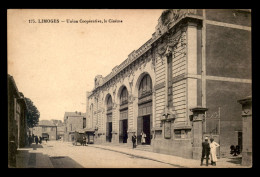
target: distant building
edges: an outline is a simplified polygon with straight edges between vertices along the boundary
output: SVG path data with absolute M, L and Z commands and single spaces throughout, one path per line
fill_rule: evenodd
M 62 121 L 62 120 L 51 119 L 51 120 L 53 123 L 53 124 L 57 126 L 57 139 L 63 139 L 64 135 L 64 131 L 65 127 L 63 122 Z
M 40 121 L 39 121 L 38 125 L 32 128 L 32 134 L 34 134 L 34 136 L 40 136 L 44 138 L 48 138 L 48 140 L 57 140 L 57 127 L 52 121 L 46 120 L 42 120 Z
M 229 155 L 230 145 L 242 145 L 242 133 L 241 106 L 236 103 L 238 99 L 251 94 L 252 83 L 251 76 L 251 11 L 238 9 L 170 9 L 163 12 L 151 38 L 139 48 L 128 55 L 127 59 L 113 69 L 107 76 L 96 75 L 94 89 L 87 93 L 87 105 L 86 110 L 88 121 L 87 128 L 95 129 L 95 143 L 103 143 L 107 142 L 115 144 L 124 143 L 131 145 L 131 137 L 134 132 L 137 136 L 137 143 L 141 145 L 141 132 L 146 133 L 146 144 L 150 146 L 154 152 L 169 154 L 189 158 L 198 158 L 199 150 L 203 136 L 212 136 L 221 145 L 217 155 L 225 156 Z M 194 107 L 207 108 L 206 117 L 205 114 L 198 129 L 193 127 L 197 120 L 192 119 Z
M 75 111 L 77 112 L 65 112 L 64 117 L 64 141 L 73 141 L 74 139 L 74 132 L 76 131 L 80 131 L 85 128 L 86 128 L 86 114 L 84 113 L 79 112 Z
M 58 127 L 63 126 L 65 124 L 61 121 L 63 120 L 50 119 L 52 120 L 49 121 L 54 122 L 52 123 Z
M 12 76 L 8 74 L 8 165 L 10 166 L 14 166 L 15 164 L 15 159 L 11 159 L 16 156 L 15 155 L 17 148 L 19 148 L 24 147 L 27 143 L 27 123 L 26 125 L 27 107 L 26 102 L 23 95 L 18 89 L 15 82 L 13 77 Z
M 57 139 L 64 139 L 64 132 L 65 126 L 64 125 L 62 126 L 57 126 Z

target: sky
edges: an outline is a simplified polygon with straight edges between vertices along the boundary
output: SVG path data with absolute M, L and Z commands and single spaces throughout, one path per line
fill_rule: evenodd
M 104 77 L 110 73 L 115 66 L 123 62 L 133 50 L 137 49 L 152 37 L 159 18 L 163 10 L 158 9 L 154 10 L 115 10 L 94 9 L 82 10 L 49 10 L 43 9 L 39 10 L 13 9 L 8 11 L 7 20 L 8 44 L 8 74 L 13 76 L 19 91 L 23 93 L 25 97 L 30 98 L 38 109 L 40 113 L 40 120 L 48 120 L 52 119 L 63 120 L 64 112 L 86 112 L 86 92 L 91 91 L 94 87 L 94 79 L 96 75 L 101 75 Z M 88 20 L 98 20 L 102 21 L 107 20 L 107 23 L 67 23 L 67 19 L 71 21 Z M 54 19 L 59 20 L 59 23 L 39 23 L 44 19 Z M 122 20 L 122 23 L 109 23 L 109 19 L 118 20 Z M 33 20 L 37 23 L 28 23 Z

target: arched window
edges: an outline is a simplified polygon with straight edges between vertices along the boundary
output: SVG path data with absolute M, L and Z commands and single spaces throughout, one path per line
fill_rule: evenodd
M 152 84 L 150 76 L 148 74 L 144 76 L 141 81 L 139 88 L 139 97 L 145 96 L 151 94 L 152 90 Z
M 111 110 L 112 108 L 112 98 L 110 94 L 107 101 L 107 110 Z
M 127 104 L 128 102 L 128 92 L 126 87 L 124 87 L 121 92 L 120 97 L 120 104 L 122 105 L 123 104 Z

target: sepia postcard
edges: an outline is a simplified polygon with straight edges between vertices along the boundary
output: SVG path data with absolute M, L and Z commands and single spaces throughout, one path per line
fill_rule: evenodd
M 252 92 L 251 9 L 172 9 L 7 9 L 8 110 L 8 168 L 14 168 L 252 168 Z

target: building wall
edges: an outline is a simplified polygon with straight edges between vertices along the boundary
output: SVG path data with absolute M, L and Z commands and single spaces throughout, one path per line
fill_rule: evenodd
M 68 132 L 74 131 L 79 129 L 83 129 L 83 117 L 85 116 L 69 116 L 65 122 L 64 131 L 64 141 L 71 141 L 70 135 L 69 135 L 70 133 Z
M 207 38 L 206 63 L 207 75 L 214 76 L 236 78 L 247 79 L 251 79 L 251 32 L 246 30 L 237 29 L 219 26 L 207 24 Z
M 26 107 L 23 101 L 24 101 L 22 96 L 20 95 L 12 76 L 8 75 L 8 165 L 11 166 L 15 166 L 15 162 L 16 160 L 15 156 L 17 148 L 21 148 L 25 146 L 27 142 L 27 136 L 26 115 Z
M 206 90 L 206 107 L 209 109 L 207 113 L 208 117 L 214 113 L 219 112 L 218 108 L 220 107 L 220 150 L 221 156 L 227 156 L 229 153 L 231 145 L 238 145 L 238 131 L 242 131 L 241 107 L 237 102 L 237 100 L 252 94 L 251 77 L 252 72 L 251 65 L 251 27 L 251 15 L 249 12 L 232 9 L 230 10 L 227 9 L 223 10 L 205 10 L 206 22 L 206 84 L 204 89 Z M 218 121 L 207 121 L 207 132 L 215 128 L 213 127 L 218 127 Z
M 214 112 L 218 112 L 218 108 L 220 107 L 220 131 L 221 155 L 226 156 L 230 150 L 230 145 L 238 145 L 238 136 L 237 131 L 242 131 L 241 109 L 241 105 L 237 103 L 237 100 L 251 94 L 251 85 L 252 84 L 221 81 L 215 81 L 207 80 L 207 106 L 209 109 L 206 115 L 212 115 Z M 207 128 L 207 133 L 215 127 L 213 126 L 218 126 L 218 122 L 212 123 L 212 121 L 208 121 Z
M 12 84 L 11 81 L 8 80 L 8 165 L 11 166 L 15 166 L 16 160 L 15 158 L 11 158 L 15 156 L 16 150 L 18 146 L 18 128 L 16 124 L 15 115 L 15 105 L 16 103 L 15 98 L 17 98 L 17 96 L 15 90 L 15 89 Z M 15 141 L 15 143 L 11 143 L 11 141 Z

